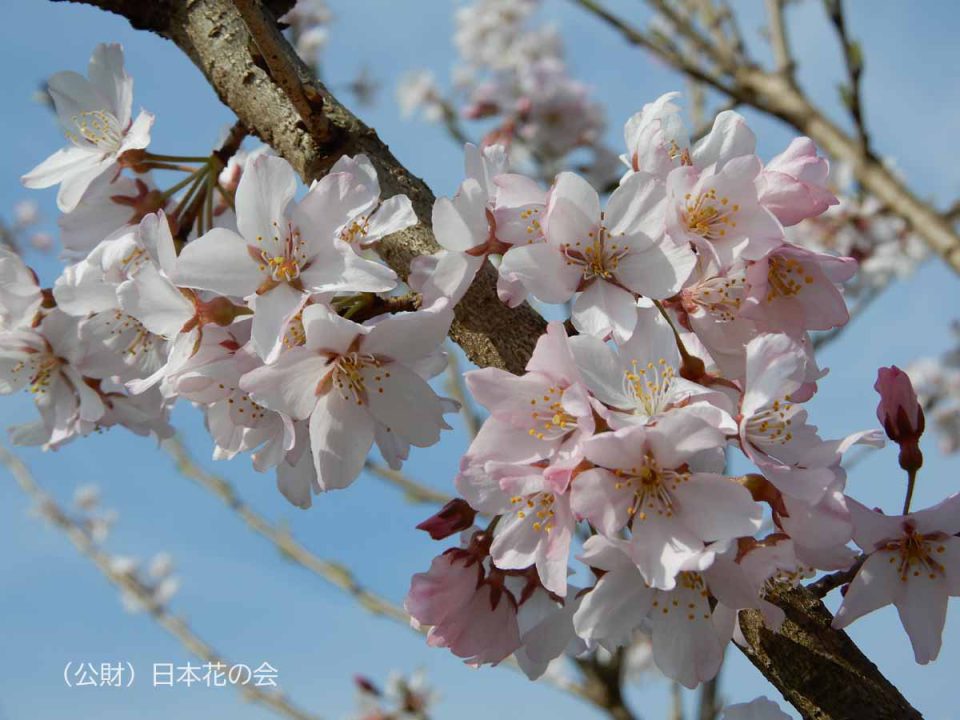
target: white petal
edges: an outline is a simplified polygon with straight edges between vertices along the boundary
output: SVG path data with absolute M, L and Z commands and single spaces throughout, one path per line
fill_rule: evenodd
M 310 438 L 319 487 L 323 490 L 346 488 L 355 480 L 361 471 L 374 439 L 374 422 L 367 409 L 350 398 L 345 398 L 334 390 L 322 396 L 310 418 Z
M 282 158 L 266 155 L 261 155 L 246 164 L 236 192 L 237 225 L 240 235 L 251 244 L 256 244 L 258 237 L 265 244 L 280 232 L 287 232 L 285 227 L 278 228 L 274 223 L 281 223 L 285 217 L 285 209 L 296 193 L 296 179 L 289 163 Z
M 429 385 L 415 373 L 399 363 L 389 363 L 381 367 L 364 369 L 363 373 L 370 413 L 391 431 L 410 444 L 419 447 L 425 447 L 435 444 L 439 439 L 441 429 L 447 426 L 443 419 L 443 408 L 438 398 Z
M 178 257 L 176 271 L 173 280 L 176 285 L 207 290 L 230 296 L 244 297 L 253 293 L 267 277 L 249 253 L 246 241 L 234 232 L 223 228 L 213 228 L 202 236 L 187 243 Z

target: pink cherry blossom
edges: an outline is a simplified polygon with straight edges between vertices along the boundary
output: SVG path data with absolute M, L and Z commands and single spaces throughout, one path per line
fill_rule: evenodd
M 452 312 L 443 306 L 385 317 L 372 324 L 361 325 L 340 317 L 323 305 L 312 305 L 303 310 L 304 344 L 281 353 L 277 359 L 244 375 L 239 385 L 259 404 L 298 420 L 310 419 L 310 440 L 320 488 L 326 490 L 347 487 L 359 474 L 375 438 L 382 449 L 393 438 L 404 444 L 425 447 L 435 443 L 446 424 L 443 419 L 444 406 L 419 372 L 418 363 L 432 354 L 443 340 L 452 319 Z
M 931 508 L 901 516 L 887 516 L 867 508 L 854 500 L 848 500 L 854 521 L 854 541 L 868 556 L 851 583 L 833 623 L 834 627 L 842 628 L 866 614 L 889 604 L 895 605 L 912 644 L 916 661 L 925 664 L 937 658 L 941 645 L 941 637 L 945 621 L 948 597 L 960 595 L 960 539 L 954 536 L 960 531 L 960 495 L 955 494 Z
M 765 167 L 757 179 L 758 193 L 761 204 L 772 212 L 784 226 L 792 226 L 807 218 L 821 214 L 830 207 L 838 204 L 839 200 L 827 187 L 829 172 L 828 160 L 818 156 L 813 141 L 805 137 L 794 138 L 783 153 L 773 158 Z
M 293 202 L 297 184 L 291 166 L 283 159 L 263 155 L 249 163 L 239 183 L 236 196 L 238 234 L 224 228 L 214 228 L 201 237 L 188 243 L 178 257 L 174 281 L 179 285 L 249 299 L 254 312 L 253 341 L 256 351 L 267 360 L 278 353 L 281 328 L 301 307 L 310 293 L 349 291 L 379 292 L 391 289 L 397 280 L 393 271 L 381 264 L 360 258 L 340 237 L 341 229 L 370 204 L 369 190 L 350 173 L 326 174 L 298 204 Z
M 578 295 L 573 307 L 573 322 L 579 331 L 603 337 L 613 334 L 620 340 L 628 338 L 636 325 L 637 307 L 635 295 L 639 294 L 660 300 L 679 291 L 693 267 L 696 258 L 686 245 L 677 245 L 662 237 L 663 185 L 651 175 L 637 173 L 611 194 L 606 210 L 602 214 L 598 194 L 584 179 L 573 173 L 561 173 L 550 193 L 544 226 L 546 242 L 514 247 L 503 259 L 500 272 L 521 282 L 531 294 L 546 303 L 562 303 Z

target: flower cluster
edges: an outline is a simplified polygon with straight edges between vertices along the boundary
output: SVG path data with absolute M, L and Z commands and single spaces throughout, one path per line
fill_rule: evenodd
M 440 199 L 434 209 L 434 228 L 444 251 L 421 264 L 413 283 L 428 297 L 458 299 L 486 256 L 498 265 L 501 297 L 511 305 L 529 296 L 544 303 L 572 303 L 570 326 L 550 322 L 521 377 L 491 367 L 466 374 L 467 386 L 489 415 L 461 461 L 456 483 L 461 498 L 421 525 L 436 539 L 460 532 L 461 543 L 435 558 L 429 570 L 414 576 L 405 606 L 416 624 L 429 627 L 428 641 L 476 664 L 497 663 L 512 654 L 531 678 L 562 654 L 629 646 L 638 633 L 651 639 L 653 660 L 665 675 L 690 688 L 715 676 L 727 641 L 739 639 L 738 610 L 756 609 L 773 631 L 784 621 L 783 612 L 763 597 L 773 584 L 792 585 L 820 570 L 845 570 L 858 561 L 851 539 L 862 549 L 861 566 L 835 623 L 840 626 L 888 602 L 896 603 L 921 664 L 937 656 L 947 595 L 957 594 L 957 495 L 931 510 L 891 518 L 868 510 L 845 494 L 844 454 L 853 444 L 883 445 L 883 432 L 868 429 L 837 440 L 822 439 L 805 409 L 825 371 L 816 365 L 810 333 L 843 326 L 849 318 L 840 286 L 855 274 L 856 260 L 810 250 L 789 241 L 786 230 L 838 202 L 825 185 L 829 166 L 804 137 L 766 164 L 757 157 L 755 137 L 739 114 L 724 111 L 700 142 L 690 143 L 671 93 L 644 107 L 626 124 L 626 173 L 603 207 L 596 189 L 573 172 L 560 173 L 549 189 L 507 170 L 501 148 L 467 148 L 467 178 L 453 200 Z M 918 439 L 914 427 L 898 416 L 917 418 L 915 408 L 897 409 L 908 397 L 881 372 L 881 422 L 902 448 Z M 753 465 L 755 471 L 732 478 L 726 470 L 731 452 Z M 582 564 L 570 578 L 573 556 Z
M 408 197 L 382 198 L 375 168 L 365 156 L 344 157 L 298 201 L 296 175 L 285 160 L 260 152 L 232 164 L 211 161 L 166 192 L 154 189 L 144 169 L 180 169 L 176 158 L 145 153 L 147 112 L 131 123 L 132 82 L 124 71 L 120 46 L 100 46 L 93 55 L 89 81 L 73 73 L 58 74 L 53 98 L 72 144 L 24 178 L 28 185 L 59 182 L 64 243 L 76 262 L 66 267 L 51 289 L 40 289 L 35 274 L 11 251 L 0 255 L 0 394 L 28 388 L 34 395 L 41 420 L 13 429 L 15 442 L 55 448 L 72 439 L 116 424 L 164 439 L 173 432 L 167 421 L 171 404 L 181 398 L 203 409 L 218 459 L 249 452 L 258 471 L 276 468 L 280 490 L 296 505 L 309 506 L 312 492 L 345 487 L 356 478 L 374 441 L 391 467 L 399 468 L 411 447 L 435 444 L 455 403 L 437 396 L 427 382 L 446 366 L 441 346 L 453 317 L 447 299 L 420 306 L 414 298 L 391 295 L 399 280 L 375 253 L 379 239 L 417 223 Z M 192 181 L 184 197 L 175 194 Z M 213 205 L 218 192 L 224 205 Z
M 453 75 L 459 98 L 455 103 L 445 101 L 430 75 L 421 71 L 408 76 L 397 93 L 401 104 L 408 113 L 419 106 L 428 119 L 439 120 L 459 106 L 459 114 L 467 120 L 494 120 L 495 126 L 487 131 L 486 144 L 500 143 L 508 149 L 514 162 L 537 166 L 541 175 L 550 176 L 559 170 L 574 150 L 587 148 L 592 155 L 591 171 L 605 182 L 610 179 L 616 157 L 600 143 L 605 123 L 602 107 L 592 98 L 588 87 L 571 76 L 563 58 L 563 43 L 554 27 L 535 24 L 534 17 L 540 5 L 539 0 L 478 0 L 456 10 L 454 42 L 460 58 Z

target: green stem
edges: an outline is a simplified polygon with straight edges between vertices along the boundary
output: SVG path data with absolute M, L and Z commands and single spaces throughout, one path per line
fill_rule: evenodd
M 196 170 L 190 175 L 178 182 L 167 190 L 161 193 L 161 199 L 166 200 L 191 182 L 194 182 L 201 173 L 203 169 L 201 168 Z

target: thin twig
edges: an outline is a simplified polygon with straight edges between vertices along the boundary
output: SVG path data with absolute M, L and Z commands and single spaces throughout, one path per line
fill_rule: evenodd
M 367 471 L 390 484 L 394 485 L 403 491 L 407 500 L 415 503 L 444 505 L 452 499 L 449 495 L 432 489 L 414 480 L 402 472 L 373 461 L 367 460 L 364 467 Z
M 825 9 L 835 29 L 842 47 L 849 84 L 841 87 L 841 96 L 852 117 L 863 155 L 872 156 L 869 137 L 866 127 L 862 103 L 861 81 L 863 70 L 863 58 L 859 43 L 849 38 L 842 0 L 824 0 Z
M 767 11 L 769 18 L 769 37 L 776 65 L 776 71 L 790 83 L 794 85 L 796 64 L 791 51 L 784 14 L 786 0 L 766 0 Z
M 852 580 L 866 560 L 866 556 L 860 556 L 851 567 L 845 570 L 835 572 L 824 576 L 818 580 L 806 586 L 811 593 L 818 598 L 822 598 L 832 590 L 848 583 Z
M 151 617 L 193 654 L 213 665 L 229 667 L 223 656 L 197 635 L 183 619 L 169 611 L 165 605 L 156 601 L 150 589 L 133 573 L 119 572 L 115 569 L 110 556 L 98 547 L 89 533 L 63 510 L 53 497 L 38 485 L 27 465 L 18 457 L 0 445 L 0 463 L 6 466 L 23 491 L 42 509 L 43 515 L 56 527 L 65 533 L 74 546 L 95 565 L 108 580 L 124 592 L 135 598 Z M 240 685 L 236 687 L 246 699 L 269 708 L 279 715 L 296 720 L 317 720 L 318 716 L 307 712 L 294 705 L 281 692 L 266 692 L 254 685 Z
M 350 570 L 339 563 L 320 558 L 299 543 L 289 531 L 272 523 L 243 501 L 237 494 L 231 483 L 221 476 L 206 471 L 195 462 L 179 438 L 173 437 L 163 442 L 160 447 L 175 460 L 179 473 L 213 493 L 232 510 L 255 532 L 273 543 L 283 556 L 296 563 L 355 598 L 360 605 L 373 614 L 387 617 L 405 624 L 409 621 L 408 615 L 399 607 L 362 586 L 355 578 Z

